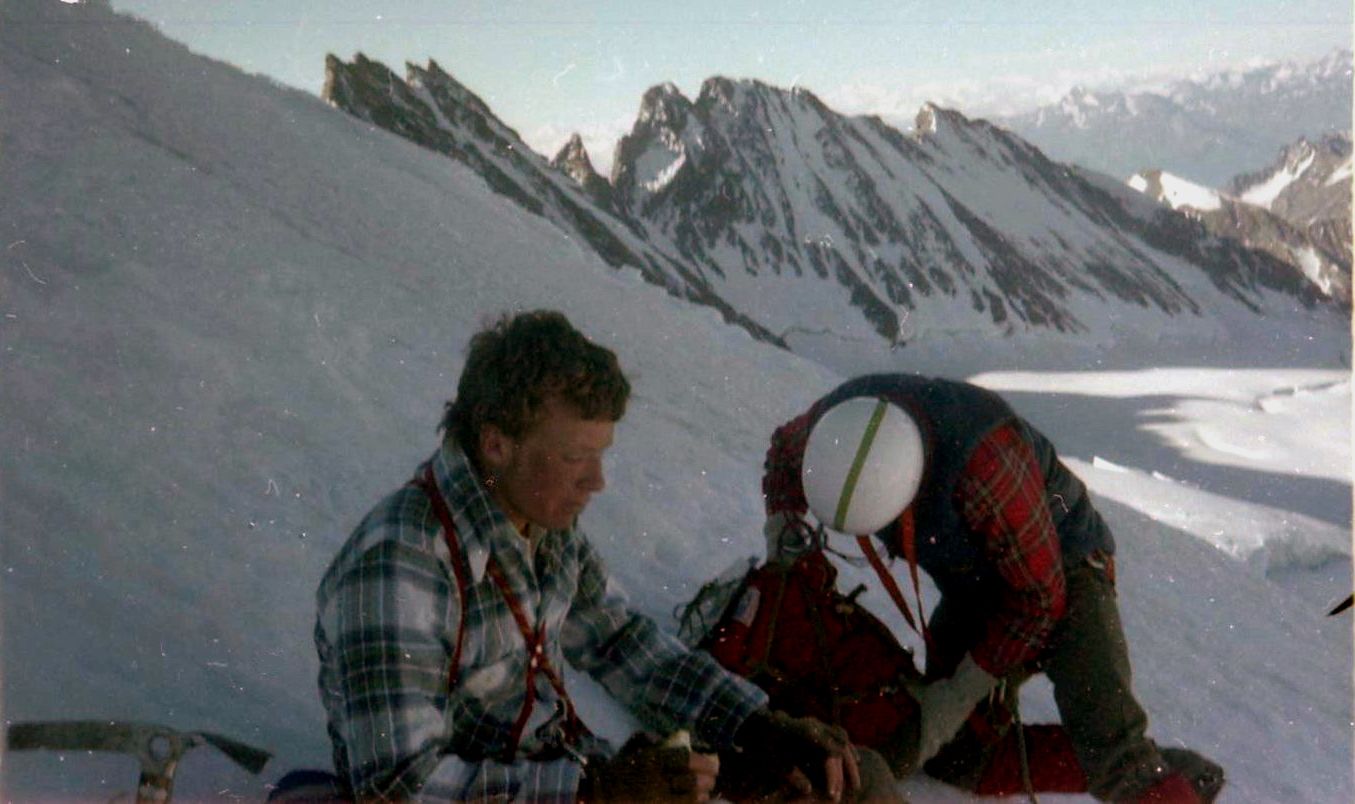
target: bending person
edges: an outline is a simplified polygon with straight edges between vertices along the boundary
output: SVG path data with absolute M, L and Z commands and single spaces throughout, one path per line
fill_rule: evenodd
M 893 513 L 862 532 L 871 532 L 894 556 L 911 556 L 933 579 L 942 596 L 929 621 L 928 682 L 917 690 L 922 715 L 916 731 L 886 758 L 899 774 L 911 772 L 942 752 L 980 702 L 989 697 L 1003 678 L 1018 684 L 1033 672 L 1044 672 L 1051 681 L 1060 716 L 1094 797 L 1109 801 L 1188 802 L 1211 801 L 1223 785 L 1223 769 L 1192 751 L 1160 748 L 1146 736 L 1147 717 L 1131 690 L 1131 669 L 1116 602 L 1113 535 L 1093 507 L 1083 484 L 1059 461 L 1053 445 L 993 393 L 965 383 L 900 374 L 866 376 L 849 381 L 776 430 L 767 458 L 763 483 L 768 515 L 769 555 L 792 553 L 804 546 L 804 517 L 809 507 L 802 478 L 831 473 L 854 461 L 860 473 L 861 439 L 831 439 L 818 468 L 806 458 L 806 445 L 816 424 L 840 404 L 858 398 L 882 400 L 874 406 L 910 427 L 916 438 L 911 467 L 876 467 L 900 472 L 891 483 L 914 484 L 917 493 L 905 488 Z M 837 500 L 814 505 L 817 517 L 831 528 L 842 511 Z M 945 774 L 933 761 L 926 768 Z

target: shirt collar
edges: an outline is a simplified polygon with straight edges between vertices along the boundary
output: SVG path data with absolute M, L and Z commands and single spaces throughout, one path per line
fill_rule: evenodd
M 516 530 L 506 515 L 489 494 L 468 457 L 452 438 L 447 438 L 431 459 L 435 481 L 452 513 L 458 539 L 465 554 L 475 583 L 479 583 L 484 577 L 489 556 L 493 553 L 504 555 L 519 554 L 530 562 L 527 542 Z

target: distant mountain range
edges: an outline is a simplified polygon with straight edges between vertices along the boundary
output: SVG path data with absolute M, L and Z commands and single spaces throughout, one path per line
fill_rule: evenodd
M 1056 159 L 1069 161 L 1122 178 L 1153 167 L 1207 186 L 1220 187 L 1239 173 L 1270 162 L 1280 150 L 1304 136 L 1315 141 L 1329 133 L 1350 131 L 1352 111 L 1352 51 L 1339 49 L 1309 64 L 1283 63 L 1217 73 L 1202 79 L 1176 81 L 1158 90 L 1096 92 L 1077 87 L 1056 103 L 1018 115 L 994 118 L 994 122 L 1012 130 Z
M 1044 331 L 1109 340 L 1125 329 L 1156 325 L 1209 331 L 1228 310 L 1273 313 L 1316 305 L 1323 295 L 1298 269 L 1270 253 L 1214 236 L 1197 220 L 1155 202 L 1108 176 L 1051 160 L 1029 142 L 994 125 L 928 104 L 919 112 L 914 132 L 905 134 L 875 117 L 848 117 L 831 110 L 809 91 L 780 89 L 759 82 L 709 78 L 694 101 L 668 83 L 647 91 L 632 131 L 618 143 L 610 180 L 598 175 L 577 138 L 549 161 L 531 151 L 482 101 L 435 64 L 407 66 L 405 78 L 360 55 L 350 62 L 327 58 L 324 98 L 337 107 L 470 165 L 497 191 L 576 235 L 613 265 L 628 265 L 677 294 L 712 306 L 757 337 L 784 345 L 803 334 L 904 344 L 926 332 L 996 334 Z

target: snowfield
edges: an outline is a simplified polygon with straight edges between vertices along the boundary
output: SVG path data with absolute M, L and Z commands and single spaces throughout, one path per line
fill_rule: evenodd
M 175 791 L 186 799 L 257 799 L 289 768 L 329 765 L 311 636 L 314 589 L 328 560 L 364 512 L 434 450 L 443 401 L 452 393 L 468 337 L 499 311 L 553 306 L 617 352 L 636 390 L 607 462 L 608 484 L 582 522 L 639 608 L 674 629 L 673 609 L 734 560 L 761 553 L 760 465 L 772 429 L 852 373 L 889 368 L 966 377 L 1001 392 L 1060 446 L 1118 537 L 1121 604 L 1141 697 L 1161 743 L 1196 747 L 1228 768 L 1224 802 L 1339 802 L 1352 800 L 1352 618 L 1323 615 L 1351 590 L 1350 352 L 1345 321 L 1318 310 L 1299 318 L 1221 322 L 1228 335 L 1189 343 L 1159 330 L 1101 349 L 1025 338 L 969 342 L 938 337 L 900 350 L 797 336 L 788 354 L 597 259 L 547 221 L 524 213 L 458 164 L 342 114 L 311 97 L 203 58 L 100 5 L 0 0 L 0 679 L 4 720 L 129 719 L 220 732 L 276 752 L 259 779 L 205 748 L 187 755 Z M 110 799 L 132 794 L 137 770 L 128 757 L 20 752 L 0 755 L 5 800 Z M 589 680 L 573 677 L 583 715 L 600 733 L 621 738 L 632 724 Z M 902 785 L 913 802 L 970 800 L 945 786 L 915 777 Z M 1030 684 L 1024 715 L 1032 722 L 1054 716 L 1047 684 Z M 874 589 L 863 599 L 895 625 L 886 597 Z M 847 564 L 843 584 L 867 577 Z

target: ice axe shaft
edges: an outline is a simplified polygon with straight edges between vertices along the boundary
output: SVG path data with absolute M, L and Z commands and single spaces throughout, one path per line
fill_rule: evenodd
M 1342 602 L 1333 608 L 1328 614 L 1328 616 L 1334 616 L 1343 612 L 1355 605 L 1355 593 L 1354 593 Z
M 156 724 L 110 721 L 53 721 L 11 724 L 7 732 L 7 746 L 9 750 L 109 751 L 130 754 L 141 764 L 136 802 L 167 802 L 171 799 L 175 771 L 184 753 L 198 745 L 212 745 L 241 767 L 257 775 L 271 757 L 269 753 L 220 735 L 199 732 L 185 733 Z

